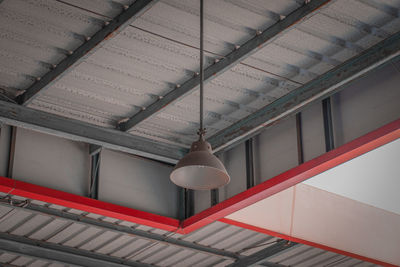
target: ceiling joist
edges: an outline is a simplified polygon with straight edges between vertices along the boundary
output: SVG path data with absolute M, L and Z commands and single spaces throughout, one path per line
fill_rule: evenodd
M 99 48 L 122 31 L 126 27 L 157 2 L 157 0 L 137 0 L 130 6 L 115 18 L 112 21 L 106 22 L 104 27 L 92 36 L 87 38 L 86 42 L 85 42 L 58 64 L 53 69 L 38 80 L 32 85 L 21 95 L 17 99 L 20 104 L 27 105 L 65 75 L 92 54 Z
M 307 16 L 330 1 L 331 0 L 314 0 L 307 4 L 305 4 L 287 16 L 253 38 L 214 64 L 204 70 L 204 80 L 206 81 L 214 78 L 220 75 L 229 69 L 265 46 L 276 36 L 289 28 L 294 24 Z M 167 94 L 157 101 L 150 105 L 145 109 L 134 115 L 126 121 L 119 124 L 118 127 L 124 131 L 128 131 L 136 125 L 159 111 L 180 98 L 194 90 L 200 83 L 200 78 L 198 74 Z

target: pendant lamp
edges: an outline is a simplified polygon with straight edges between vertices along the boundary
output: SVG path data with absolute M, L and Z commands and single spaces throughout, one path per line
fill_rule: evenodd
M 204 50 L 203 46 L 204 40 L 203 32 L 204 10 L 204 5 L 203 0 L 200 0 L 200 128 L 198 132 L 199 137 L 198 141 L 193 142 L 191 146 L 190 152 L 179 161 L 170 175 L 170 179 L 177 185 L 188 189 L 201 190 L 208 190 L 217 188 L 227 184 L 230 180 L 230 177 L 221 161 L 217 157 L 213 155 L 211 146 L 204 138 L 206 131 L 203 125 L 203 112 L 204 106 L 203 102 L 204 92 L 204 71 L 203 64 Z

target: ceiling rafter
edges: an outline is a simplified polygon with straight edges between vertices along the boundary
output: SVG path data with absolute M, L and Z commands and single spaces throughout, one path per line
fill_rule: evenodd
M 148 264 L 130 261 L 122 262 L 120 258 L 112 257 L 114 256 L 105 255 L 72 247 L 69 247 L 57 244 L 53 244 L 48 242 L 30 239 L 25 237 L 13 235 L 5 233 L 0 233 L 0 251 L 3 251 L 40 258 L 52 261 L 82 266 L 100 266 L 121 267 L 125 266 L 144 267 L 148 267 L 152 266 Z
M 187 153 L 187 149 L 181 148 L 171 145 L 162 143 L 142 137 L 136 136 L 114 129 L 98 126 L 73 119 L 68 118 L 8 102 L 0 100 L 0 121 L 7 124 L 28 129 L 35 130 L 71 140 L 79 141 L 101 146 L 105 148 L 121 151 L 174 164 L 185 154 Z
M 300 110 L 304 106 L 312 102 L 320 100 L 339 91 L 347 83 L 360 77 L 366 73 L 388 62 L 400 57 L 400 32 L 399 32 L 382 41 L 377 44 L 329 71 L 306 84 L 294 90 L 282 97 L 258 110 L 258 111 L 244 118 L 232 125 L 210 137 L 208 140 L 216 151 L 220 151 L 234 146 L 250 137 L 255 135 L 261 131 L 265 127 L 282 118 Z
M 206 81 L 214 78 L 220 75 L 233 66 L 251 55 L 266 45 L 279 34 L 291 27 L 297 22 L 309 15 L 317 9 L 331 1 L 329 0 L 316 0 L 303 5 L 284 18 L 254 37 L 238 48 L 214 64 L 204 70 L 204 80 Z M 159 111 L 180 98 L 194 90 L 200 84 L 200 77 L 197 74 L 190 79 L 144 109 L 118 125 L 118 128 L 124 131 L 128 131 L 136 125 Z
M 129 26 L 132 22 L 154 5 L 159 0 L 137 0 L 120 14 L 115 18 L 110 21 L 105 22 L 105 26 L 91 37 L 86 37 L 86 41 L 74 51 L 59 63 L 49 72 L 39 79 L 28 88 L 17 99 L 20 104 L 27 105 L 49 88 L 56 82 L 87 58 L 88 56 L 92 54 L 99 48 L 122 31 L 125 27 Z
M 273 256 L 286 250 L 290 249 L 294 247 L 299 244 L 294 242 L 290 242 L 286 240 L 280 239 L 282 240 L 277 240 L 277 242 L 276 243 L 265 248 L 248 256 L 233 263 L 227 266 L 228 267 L 244 267 L 253 265 L 259 263 L 268 259 L 268 258 Z

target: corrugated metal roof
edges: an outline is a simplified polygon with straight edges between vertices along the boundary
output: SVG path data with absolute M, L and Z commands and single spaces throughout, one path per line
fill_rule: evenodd
M 179 1 L 170 0 L 158 2 L 131 25 L 88 58 L 29 105 L 34 108 L 104 126 L 115 127 L 119 121 L 129 118 L 193 76 L 199 70 L 198 1 L 194 0 Z M 355 1 L 337 0 L 331 2 L 271 40 L 265 47 L 218 77 L 207 83 L 205 101 L 206 114 L 205 118 L 209 136 L 223 129 L 368 48 L 399 30 L 400 22 L 396 12 L 400 7 L 400 1 Z M 1 19 L 0 71 L 1 87 L 21 90 L 25 89 L 83 42 L 85 37 L 90 36 L 132 2 L 127 0 L 111 1 L 42 0 L 38 1 L 6 0 L 0 5 Z M 265 30 L 300 6 L 299 1 L 288 0 L 263 2 L 254 0 L 221 0 L 206 3 L 205 46 L 208 65 L 227 54 L 254 36 L 258 30 Z M 133 128 L 130 133 L 187 147 L 196 138 L 195 134 L 198 127 L 198 92 L 194 91 Z
M 225 266 L 232 263 L 234 259 L 165 242 L 161 242 L 100 226 L 114 225 L 123 226 L 162 236 L 162 240 L 177 239 L 225 252 L 230 252 L 240 257 L 246 257 L 275 243 L 278 239 L 274 237 L 220 222 L 215 222 L 187 235 L 183 235 L 98 215 L 42 202 L 16 197 L 6 198 L 2 193 L 0 207 L 0 232 L 7 233 L 13 236 L 22 236 L 32 240 L 44 241 L 50 244 L 56 244 L 119 258 L 123 261 L 129 261 L 145 263 L 157 266 Z M 285 266 L 376 266 L 372 264 L 363 262 L 359 260 L 308 246 L 300 244 L 292 248 L 266 259 L 265 262 L 279 263 Z M 63 263 L 54 263 L 46 259 L 34 258 L 25 255 L 7 251 L 3 251 L 0 255 L 0 262 L 12 266 L 61 266 L 67 266 Z M 61 214 L 77 214 L 79 219 L 74 220 Z M 89 223 L 82 218 L 88 218 L 100 224 Z M 35 209 L 30 208 L 29 205 L 39 207 Z M 55 210 L 62 213 L 50 212 Z M 262 262 L 257 266 L 263 266 Z
M 198 0 L 164 0 L 159 2 L 127 28 L 66 75 L 31 103 L 30 107 L 103 126 L 111 127 L 135 114 L 189 79 L 199 71 Z M 262 49 L 206 84 L 205 101 L 207 131 L 210 136 L 329 70 L 400 30 L 399 0 L 337 0 L 331 2 L 274 38 Z M 130 0 L 5 0 L 0 5 L 0 85 L 2 89 L 18 91 L 24 90 L 50 70 L 75 49 L 134 1 Z M 0 206 L 0 231 L 16 235 L 110 255 L 124 259 L 144 262 L 160 266 L 225 266 L 233 261 L 225 258 L 132 236 L 66 220 L 11 207 Z M 206 2 L 205 45 L 207 67 L 256 35 L 257 31 L 266 29 L 299 7 L 302 1 L 288 0 L 261 1 L 253 0 L 220 0 Z M 124 225 L 170 238 L 176 238 L 245 256 L 265 247 L 242 250 L 271 241 L 273 237 L 217 222 L 185 236 L 159 230 L 69 209 L 65 211 L 107 222 Z M 194 91 L 135 127 L 130 133 L 187 147 L 194 139 L 198 126 L 198 92 Z M 267 260 L 289 266 L 363 266 L 368 264 L 354 259 L 302 245 L 271 258 Z M 64 265 L 4 251 L 0 256 L 0 262 L 18 266 L 55 266 Z M 65 209 L 50 204 L 49 209 Z

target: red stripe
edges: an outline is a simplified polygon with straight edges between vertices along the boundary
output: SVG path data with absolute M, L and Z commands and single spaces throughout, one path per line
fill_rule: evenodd
M 189 233 L 211 223 L 224 217 L 236 211 L 244 208 L 320 173 L 352 159 L 394 140 L 400 138 L 400 119 L 397 120 L 327 153 L 283 173 L 195 215 L 187 219 L 180 223 L 178 220 L 105 202 L 84 197 L 48 188 L 2 177 L 0 177 L 0 191 L 2 192 L 42 201 L 97 214 L 165 230 L 170 231 L 176 231 L 183 234 Z M 347 252 L 331 248 L 304 240 L 296 239 L 291 239 L 294 241 L 317 247 L 353 257 L 387 266 L 394 266 L 388 264 Z M 277 236 L 281 234 L 276 233 L 274 234 L 270 231 L 262 229 L 265 233 Z M 280 237 L 285 238 L 282 234 Z
M 169 231 L 175 231 L 179 226 L 179 221 L 175 219 L 154 214 L 114 204 L 93 199 L 65 192 L 44 187 L 32 184 L 3 177 L 0 177 L 0 191 L 6 193 L 32 199 L 38 200 L 49 203 L 60 205 L 66 207 L 114 218 L 161 229 Z
M 294 242 L 299 243 L 310 246 L 340 254 L 354 258 L 364 261 L 370 262 L 375 264 L 390 267 L 395 267 L 398 265 L 395 265 L 370 258 L 366 257 L 360 255 L 345 251 L 334 248 L 320 244 L 301 239 L 293 237 L 273 231 L 258 227 L 226 218 L 222 218 L 217 221 L 224 223 L 240 227 L 246 229 L 269 235 L 288 240 Z
M 219 219 L 268 197 L 316 175 L 341 164 L 394 140 L 400 138 L 400 119 L 395 121 L 350 142 L 340 147 L 274 177 L 254 187 L 232 197 L 183 221 L 184 233 L 189 233 Z

